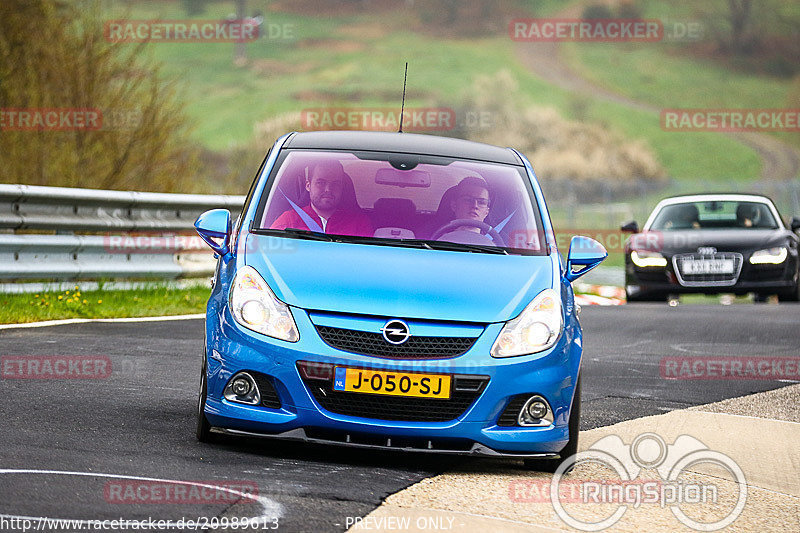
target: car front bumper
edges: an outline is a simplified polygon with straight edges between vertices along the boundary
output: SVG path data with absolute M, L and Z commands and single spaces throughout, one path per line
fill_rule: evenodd
M 210 308 L 207 323 L 207 373 L 208 391 L 204 415 L 215 430 L 230 434 L 279 438 L 365 447 L 495 456 L 530 457 L 547 457 L 558 453 L 569 440 L 568 419 L 582 351 L 580 328 L 576 320 L 569 320 L 559 341 L 553 348 L 539 354 L 503 359 L 491 358 L 489 351 L 503 324 L 489 324 L 471 348 L 463 355 L 450 359 L 408 360 L 385 359 L 340 351 L 326 344 L 317 333 L 307 312 L 291 308 L 301 337 L 297 343 L 280 341 L 240 328 L 225 309 L 217 315 Z M 378 419 L 332 412 L 322 407 L 301 376 L 297 366 L 298 360 L 398 372 L 421 372 L 459 376 L 485 376 L 489 380 L 477 397 L 458 417 L 448 421 L 427 422 Z M 260 372 L 271 378 L 281 404 L 278 409 L 236 403 L 223 398 L 222 391 L 232 376 L 240 371 Z M 554 414 L 554 423 L 543 427 L 499 426 L 498 419 L 514 396 L 519 394 L 541 395 L 547 400 Z

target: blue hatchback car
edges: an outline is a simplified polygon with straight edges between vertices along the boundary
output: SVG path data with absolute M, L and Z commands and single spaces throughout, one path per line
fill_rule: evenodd
M 379 449 L 522 458 L 530 469 L 551 470 L 576 451 L 580 410 L 582 335 L 570 282 L 600 263 L 608 255 L 599 242 L 574 236 L 565 262 L 558 250 L 545 201 L 529 161 L 516 150 L 461 140 L 404 133 L 350 132 L 289 133 L 277 140 L 264 160 L 235 223 L 226 209 L 206 212 L 194 223 L 199 233 L 218 255 L 218 264 L 208 305 L 197 424 L 197 439 L 208 443 L 218 434 L 265 437 Z

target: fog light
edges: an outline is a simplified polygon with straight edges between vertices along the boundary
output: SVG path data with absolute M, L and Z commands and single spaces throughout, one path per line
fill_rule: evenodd
M 226 386 L 223 392 L 223 397 L 228 401 L 253 405 L 258 405 L 261 400 L 258 388 L 252 376 L 245 372 L 240 372 L 231 379 Z
M 232 386 L 232 391 L 238 396 L 243 396 L 247 394 L 251 389 L 251 385 L 244 377 L 240 377 L 233 381 Z
M 530 417 L 534 419 L 542 419 L 547 414 L 548 410 L 546 404 L 539 400 L 529 403 L 527 411 Z
M 527 400 L 520 411 L 517 421 L 519 426 L 548 426 L 553 423 L 554 417 L 549 405 L 545 399 L 538 395 L 534 395 Z

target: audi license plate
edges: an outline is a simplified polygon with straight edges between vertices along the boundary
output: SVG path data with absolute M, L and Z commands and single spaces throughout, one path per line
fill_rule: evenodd
M 442 399 L 450 399 L 451 375 L 392 372 L 342 367 L 335 368 L 333 389 L 339 391 L 356 392 L 374 394 L 431 398 Z
M 681 269 L 683 273 L 688 275 L 707 274 L 730 274 L 734 273 L 734 261 L 731 259 L 695 259 L 693 260 L 684 260 L 681 265 Z

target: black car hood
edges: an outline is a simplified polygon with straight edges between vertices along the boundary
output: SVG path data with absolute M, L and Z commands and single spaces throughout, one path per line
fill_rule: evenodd
M 652 231 L 635 235 L 631 239 L 632 248 L 664 252 L 669 254 L 697 252 L 699 247 L 714 247 L 719 251 L 742 252 L 758 250 L 782 245 L 786 245 L 792 234 L 788 230 L 780 229 L 721 229 L 716 230 Z

